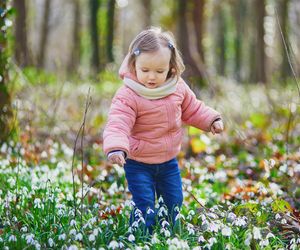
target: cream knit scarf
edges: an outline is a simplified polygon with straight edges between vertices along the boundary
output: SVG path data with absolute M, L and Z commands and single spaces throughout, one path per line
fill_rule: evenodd
M 134 91 L 139 95 L 147 99 L 159 99 L 167 96 L 175 92 L 177 87 L 177 79 L 175 78 L 171 78 L 168 80 L 161 86 L 157 88 L 151 89 L 147 88 L 141 84 L 129 78 L 124 77 L 124 84 Z

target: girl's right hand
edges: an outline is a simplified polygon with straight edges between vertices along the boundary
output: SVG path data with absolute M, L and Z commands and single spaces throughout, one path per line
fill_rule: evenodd
M 113 164 L 118 164 L 118 165 L 123 167 L 126 162 L 124 156 L 124 152 L 122 151 L 115 151 L 117 152 L 113 152 L 108 155 L 108 161 Z

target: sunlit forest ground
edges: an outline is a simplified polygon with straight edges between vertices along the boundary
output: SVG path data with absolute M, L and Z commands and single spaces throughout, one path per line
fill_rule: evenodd
M 0 249 L 185 249 L 299 249 L 300 243 L 300 149 L 299 97 L 293 81 L 284 86 L 279 81 L 265 85 L 237 83 L 223 78 L 214 79 L 210 86 L 199 89 L 192 85 L 198 97 L 222 113 L 225 123 L 225 131 L 222 135 L 214 136 L 196 129 L 187 128 L 181 153 L 178 157 L 182 173 L 184 193 L 184 204 L 175 220 L 179 223 L 174 229 L 165 219 L 166 210 L 163 205 L 158 207 L 158 224 L 151 236 L 142 234 L 143 219 L 129 227 L 129 216 L 131 205 L 123 168 L 108 164 L 102 150 L 101 135 L 112 96 L 121 83 L 114 72 L 102 73 L 98 82 L 83 80 L 66 81 L 52 75 L 29 70 L 11 75 L 11 86 L 14 96 L 15 124 L 12 125 L 11 140 L 0 147 Z

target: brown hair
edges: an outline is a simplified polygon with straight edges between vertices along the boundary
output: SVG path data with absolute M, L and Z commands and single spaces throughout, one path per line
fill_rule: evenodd
M 155 27 L 151 27 L 151 28 L 144 30 L 137 35 L 134 40 L 130 43 L 129 50 L 128 67 L 131 72 L 135 72 L 135 64 L 136 58 L 140 53 L 144 52 L 148 52 L 157 51 L 161 46 L 165 47 L 169 47 L 171 51 L 170 68 L 168 73 L 167 78 L 174 77 L 179 77 L 184 70 L 185 69 L 181 55 L 177 48 L 173 34 L 170 32 L 162 32 L 161 28 Z

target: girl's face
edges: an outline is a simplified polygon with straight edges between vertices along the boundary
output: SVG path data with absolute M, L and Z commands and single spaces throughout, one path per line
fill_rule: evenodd
M 169 48 L 161 47 L 158 51 L 152 52 L 143 52 L 138 56 L 137 56 L 135 64 L 136 74 L 138 81 L 146 87 L 151 89 L 159 87 L 165 83 L 170 67 L 171 52 Z

